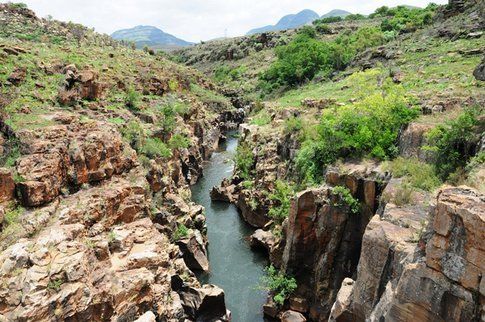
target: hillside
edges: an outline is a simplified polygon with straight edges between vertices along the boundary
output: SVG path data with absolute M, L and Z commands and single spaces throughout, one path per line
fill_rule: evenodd
M 134 42 L 137 48 L 143 48 L 147 46 L 153 49 L 160 49 L 171 50 L 189 46 L 193 44 L 176 37 L 152 26 L 137 26 L 129 29 L 118 30 L 111 35 L 115 40 L 123 40 L 129 42 Z
M 201 208 L 190 200 L 190 187 L 202 173 L 202 164 L 218 146 L 219 138 L 245 115 L 233 105 L 230 99 L 220 94 L 217 86 L 196 71 L 173 63 L 160 56 L 124 47 L 109 37 L 100 35 L 83 26 L 39 18 L 22 4 L 0 4 L 0 152 L 0 304 L 0 321 L 107 320 L 134 321 L 137 317 L 194 320 L 209 315 L 225 321 L 226 315 L 223 290 L 215 286 L 201 286 L 192 271 L 196 264 L 189 259 L 196 254 L 202 264 L 206 254 L 203 230 L 205 220 Z M 213 307 L 203 307 L 204 300 L 214 303 Z M 191 243 L 182 253 L 179 247 Z
M 309 9 L 305 9 L 298 13 L 294 14 L 287 15 L 281 18 L 276 25 L 270 25 L 258 28 L 253 29 L 248 32 L 247 35 L 251 35 L 261 33 L 273 31 L 278 31 L 296 28 L 310 23 L 319 18 L 319 15 L 315 12 Z

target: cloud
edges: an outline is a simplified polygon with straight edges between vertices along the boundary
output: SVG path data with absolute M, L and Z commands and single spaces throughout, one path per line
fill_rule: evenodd
M 322 1 L 318 0 L 214 0 L 106 0 L 19 0 L 25 3 L 41 17 L 52 15 L 55 19 L 80 23 L 90 27 L 94 27 L 97 31 L 109 34 L 119 29 L 130 28 L 137 25 L 152 25 L 186 40 L 197 42 L 201 40 L 207 40 L 224 36 L 226 30 L 228 36 L 235 36 L 244 35 L 249 29 L 275 23 L 284 15 L 297 12 L 307 8 L 323 14 L 333 9 L 343 9 L 351 12 L 369 14 L 381 5 L 394 6 L 401 4 L 420 6 L 426 6 L 429 1 L 425 0 L 371 0 L 367 1 L 357 0 Z M 447 0 L 436 0 L 432 2 L 446 4 Z

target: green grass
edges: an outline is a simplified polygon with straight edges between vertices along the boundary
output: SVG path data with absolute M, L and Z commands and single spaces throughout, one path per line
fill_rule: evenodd
M 402 157 L 399 157 L 386 163 L 383 167 L 383 169 L 390 171 L 395 178 L 400 178 L 404 177 L 411 187 L 426 191 L 432 191 L 440 185 L 441 181 L 436 174 L 432 165 L 421 161 L 415 158 L 411 158 L 407 159 Z

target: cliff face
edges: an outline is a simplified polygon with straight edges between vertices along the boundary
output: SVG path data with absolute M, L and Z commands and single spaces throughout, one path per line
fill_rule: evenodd
M 139 318 L 145 321 L 214 320 L 228 321 L 223 291 L 215 286 L 201 286 L 191 270 L 209 270 L 206 256 L 205 219 L 202 208 L 190 201 L 190 187 L 202 173 L 202 164 L 218 146 L 226 131 L 242 121 L 246 111 L 230 104 L 238 97 L 225 98 L 216 87 L 197 72 L 172 63 L 160 57 L 122 47 L 114 41 L 81 26 L 37 18 L 33 12 L 19 5 L 0 4 L 0 62 L 1 68 L 0 122 L 0 321 L 107 320 L 133 321 Z
M 397 321 L 417 320 L 468 321 L 479 321 L 484 313 L 482 309 L 484 294 L 480 286 L 484 267 L 481 240 L 485 223 L 483 216 L 485 208 L 484 196 L 476 191 L 466 188 L 445 188 L 439 192 L 436 203 L 429 214 L 430 225 L 424 230 L 417 247 L 413 247 L 405 238 L 410 233 L 409 229 L 402 228 L 386 220 L 382 220 L 376 216 L 369 225 L 364 236 L 364 244 L 356 280 L 347 282 L 340 292 L 347 294 L 339 297 L 332 310 L 330 321 L 340 321 L 363 320 L 379 321 L 383 319 Z

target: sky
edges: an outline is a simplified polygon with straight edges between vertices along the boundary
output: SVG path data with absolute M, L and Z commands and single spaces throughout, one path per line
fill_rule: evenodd
M 284 15 L 298 12 L 304 9 L 311 9 L 321 15 L 333 9 L 342 9 L 354 13 L 370 14 L 378 7 L 385 5 L 392 7 L 400 4 L 404 4 L 424 7 L 431 1 L 427 0 L 296 0 L 127 0 L 17 0 L 12 2 L 24 2 L 41 17 L 51 16 L 55 19 L 65 21 L 71 21 L 95 28 L 96 31 L 109 34 L 117 30 L 129 28 L 139 25 L 149 25 L 154 26 L 185 40 L 195 42 L 222 37 L 226 35 L 230 37 L 243 35 L 250 29 L 276 23 Z M 434 3 L 445 4 L 449 0 L 433 0 Z

